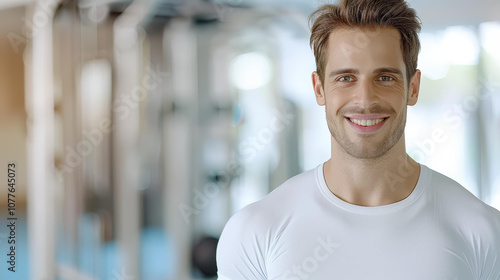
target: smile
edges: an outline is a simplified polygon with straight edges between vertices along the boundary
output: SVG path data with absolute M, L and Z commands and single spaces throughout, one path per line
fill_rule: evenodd
M 374 116 L 370 118 L 367 118 L 368 116 L 360 118 L 360 117 L 356 118 L 352 117 L 345 117 L 345 118 L 354 130 L 358 132 L 365 133 L 372 133 L 377 131 L 382 128 L 386 121 L 389 117 L 381 116 Z
M 363 126 L 371 126 L 376 125 L 384 121 L 384 118 L 378 119 L 367 119 L 369 120 L 363 119 L 357 119 L 349 118 L 350 121 L 358 125 Z

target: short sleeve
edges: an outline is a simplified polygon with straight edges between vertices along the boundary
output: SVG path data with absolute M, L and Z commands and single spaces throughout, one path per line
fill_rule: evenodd
M 491 213 L 489 216 L 489 225 L 484 235 L 484 240 L 480 242 L 480 247 L 482 252 L 479 252 L 482 260 L 479 265 L 480 269 L 479 274 L 480 275 L 479 280 L 500 280 L 500 212 L 496 209 L 492 207 L 488 206 Z
M 259 234 L 260 229 L 256 222 L 256 218 L 252 215 L 251 211 L 247 208 L 242 210 L 234 215 L 227 223 L 221 235 L 217 249 L 218 280 L 267 280 L 265 264 L 265 255 L 266 245 L 262 234 Z

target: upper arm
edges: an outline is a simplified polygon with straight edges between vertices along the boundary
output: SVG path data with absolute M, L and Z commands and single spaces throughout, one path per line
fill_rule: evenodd
M 220 238 L 217 249 L 217 258 L 218 276 L 220 280 L 267 280 L 265 265 L 265 253 L 266 247 L 259 232 L 258 226 L 251 224 L 251 218 L 248 213 L 243 212 L 239 212 L 230 219 L 226 225 Z
M 489 208 L 491 215 L 489 215 L 488 220 L 488 229 L 484 236 L 484 240 L 482 242 L 484 245 L 481 252 L 483 257 L 479 267 L 483 266 L 480 272 L 480 280 L 500 280 L 500 212 L 490 206 Z

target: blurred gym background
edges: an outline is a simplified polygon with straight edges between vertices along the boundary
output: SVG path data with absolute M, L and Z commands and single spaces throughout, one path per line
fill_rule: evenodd
M 73 279 L 156 280 L 215 279 L 215 245 L 225 223 L 234 212 L 264 196 L 291 176 L 312 168 L 328 159 L 330 138 L 325 121 L 324 108 L 316 105 L 309 75 L 315 68 L 313 54 L 309 47 L 308 14 L 325 1 L 291 0 L 1 0 L 0 5 L 0 183 L 0 279 Z M 500 207 L 500 2 L 496 0 L 411 0 L 423 22 L 419 68 L 424 72 L 418 105 L 410 108 L 406 132 L 408 153 L 418 161 L 458 181 L 486 203 Z M 16 163 L 16 272 L 8 271 L 8 242 L 7 163 Z

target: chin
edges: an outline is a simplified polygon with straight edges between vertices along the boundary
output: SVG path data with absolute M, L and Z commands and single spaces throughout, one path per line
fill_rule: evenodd
M 369 149 L 353 148 L 355 149 L 346 148 L 348 149 L 344 149 L 348 154 L 355 158 L 360 159 L 375 159 L 381 157 L 387 153 L 388 149 L 375 149 L 377 150 Z

